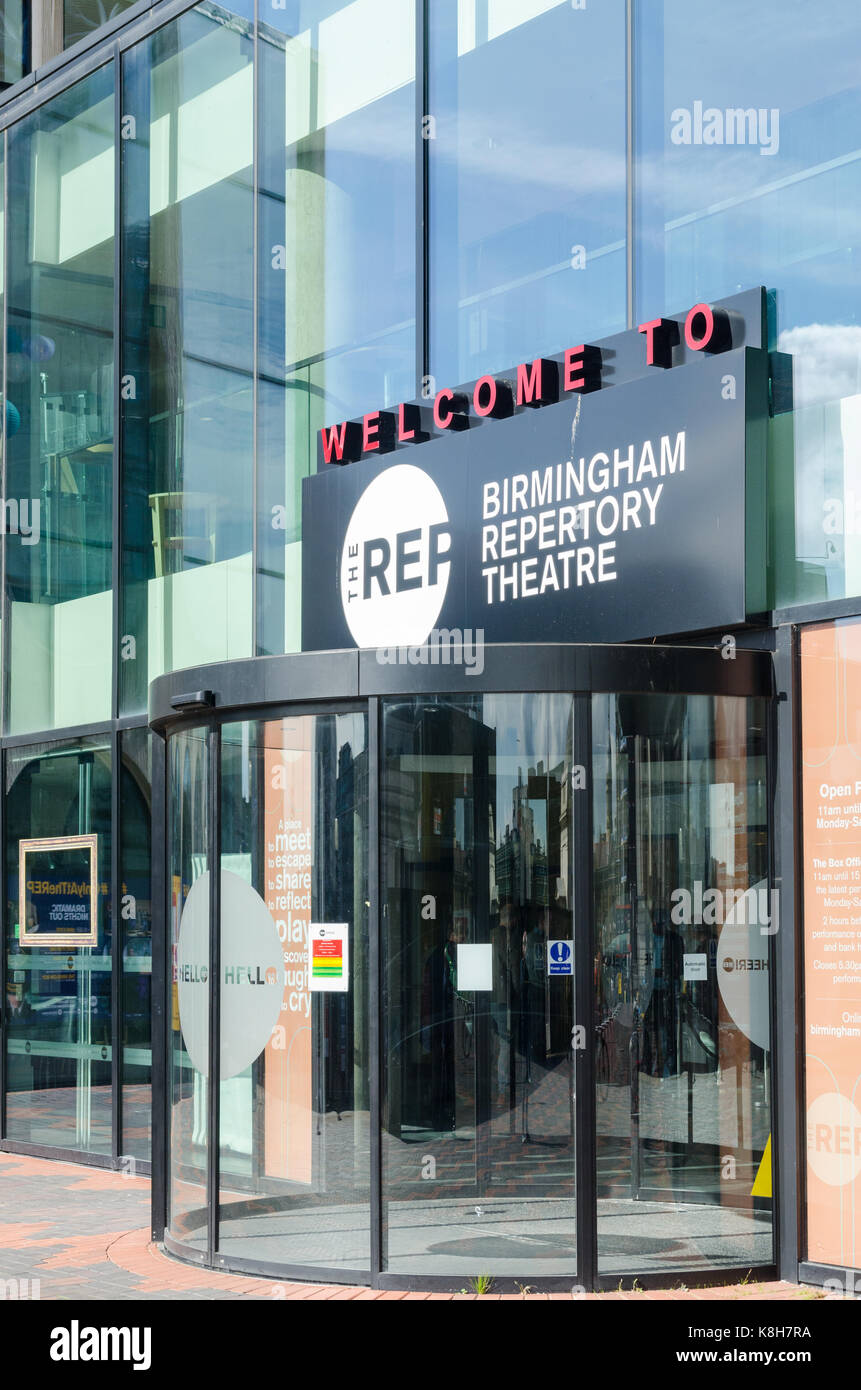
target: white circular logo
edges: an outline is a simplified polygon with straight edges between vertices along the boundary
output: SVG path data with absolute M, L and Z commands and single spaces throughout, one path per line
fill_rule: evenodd
M 451 536 L 445 504 L 439 489 L 429 475 L 415 465 L 396 465 L 384 471 L 369 484 L 357 503 L 348 526 L 341 555 L 340 588 L 343 609 L 350 632 L 358 647 L 418 646 L 424 643 L 439 618 L 449 581 Z
M 768 936 L 762 933 L 762 925 L 766 920 L 759 904 L 764 901 L 768 882 L 763 879 L 748 892 L 748 896 L 737 900 L 727 914 L 719 938 L 716 963 L 719 990 L 725 1007 L 736 1025 L 754 1044 L 767 1051 L 769 1047 L 769 993 Z
M 861 1114 L 849 1098 L 836 1091 L 819 1096 L 811 1103 L 807 1112 L 807 1154 L 810 1167 L 820 1180 L 830 1186 L 842 1186 L 853 1182 L 861 1169 Z
M 221 1080 L 242 1073 L 262 1052 L 280 1015 L 285 986 L 283 948 L 273 919 L 261 896 L 246 881 L 230 871 L 221 870 Z M 209 989 L 209 870 L 194 881 L 184 905 L 180 922 L 176 969 L 179 1015 L 184 1045 L 194 1068 L 204 1076 L 208 1075 L 209 1057 L 208 1007 Z

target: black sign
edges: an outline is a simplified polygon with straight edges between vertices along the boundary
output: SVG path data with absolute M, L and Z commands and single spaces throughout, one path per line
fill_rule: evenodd
M 737 625 L 764 608 L 764 426 L 767 410 L 768 355 L 762 349 L 741 347 L 669 371 L 654 367 L 650 374 L 616 388 L 569 396 L 559 402 L 430 440 L 422 446 L 318 473 L 303 483 L 303 648 L 420 646 L 438 629 L 482 631 L 485 642 L 612 642 Z

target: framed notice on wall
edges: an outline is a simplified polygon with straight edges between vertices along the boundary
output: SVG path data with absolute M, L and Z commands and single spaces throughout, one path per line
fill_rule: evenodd
M 98 835 L 91 834 L 24 840 L 19 841 L 19 943 L 21 947 L 65 947 L 96 946 L 98 941 Z

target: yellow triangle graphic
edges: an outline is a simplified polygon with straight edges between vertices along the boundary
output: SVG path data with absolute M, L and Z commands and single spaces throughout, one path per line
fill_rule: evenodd
M 771 1139 L 771 1135 L 769 1135 L 751 1192 L 751 1196 L 764 1197 L 772 1197 Z

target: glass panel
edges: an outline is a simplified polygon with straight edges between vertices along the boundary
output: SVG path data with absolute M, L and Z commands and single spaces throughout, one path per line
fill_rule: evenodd
M 137 0 L 64 0 L 63 7 L 64 35 L 64 48 L 68 48 L 83 38 L 90 37 L 97 29 L 129 8 Z
M 367 734 L 365 714 L 348 712 L 224 726 L 222 750 L 222 967 L 219 1250 L 222 1256 L 343 1270 L 368 1270 L 370 1258 L 367 829 Z M 309 935 L 319 937 L 314 957 L 316 968 L 309 974 Z
M 402 1274 L 571 1275 L 576 1272 L 573 1029 L 572 803 L 572 696 L 490 696 L 384 703 L 381 835 L 385 1078 L 383 1134 L 384 1267 Z
M 122 1131 L 120 1153 L 142 1159 L 150 1160 L 152 1068 L 151 1034 L 152 914 L 151 881 L 151 736 L 148 730 L 136 729 L 120 734 L 120 918 L 122 937 Z
M 6 260 L 5 169 L 6 140 L 4 135 L 0 140 L 0 344 L 4 344 L 0 363 L 0 466 L 3 470 L 0 476 L 6 479 L 5 463 L 7 438 L 12 436 L 20 426 L 20 415 L 17 408 L 8 402 L 6 377 L 7 373 L 7 354 L 3 335 L 6 331 L 5 312 Z M 5 687 L 2 659 L 3 648 L 2 617 L 0 613 L 0 705 L 6 704 L 3 695 Z M 2 711 L 0 711 L 0 728 L 2 728 Z
M 803 1106 L 805 1137 L 804 1187 L 802 1257 L 818 1265 L 858 1267 L 861 1254 L 861 1116 L 858 1109 L 861 1024 L 861 938 L 858 908 L 861 903 L 861 858 L 858 851 L 859 795 L 858 767 L 861 750 L 861 620 L 803 626 L 799 635 L 802 701 L 800 762 L 802 783 L 803 971 L 798 988 L 804 1002 L 803 1023 L 796 1032 L 797 1048 L 803 1055 Z
M 430 178 L 431 370 L 439 385 L 452 386 L 626 327 L 626 192 L 625 5 L 621 0 L 578 6 L 562 0 L 437 0 L 430 7 L 430 107 L 434 123 L 429 142 Z
M 636 322 L 762 284 L 776 290 L 776 331 L 772 346 L 792 355 L 794 414 L 780 414 L 771 421 L 774 600 L 776 605 L 861 594 L 861 553 L 857 544 L 861 482 L 858 442 L 861 416 L 861 157 L 857 137 L 861 103 L 857 64 L 861 45 L 861 12 L 855 0 L 822 0 L 812 25 L 809 6 L 784 0 L 725 0 L 719 7 L 700 0 L 652 0 L 636 7 Z
M 123 139 L 124 269 L 123 409 L 124 413 L 123 574 L 120 704 L 124 712 L 144 712 L 149 681 L 166 670 L 251 654 L 253 394 L 253 44 L 247 24 L 207 5 L 185 15 L 130 51 L 124 61 L 124 103 L 134 124 L 134 138 Z
M 770 1137 L 769 942 L 779 918 L 768 886 L 765 703 L 707 696 L 593 696 L 595 996 L 599 1271 L 604 1274 L 653 1273 L 772 1262 Z
M 207 1193 L 208 1091 L 209 955 L 208 772 L 206 732 L 201 729 L 173 736 L 169 741 L 168 886 L 170 909 L 169 1015 L 168 1104 L 170 1171 L 168 1210 L 168 1228 L 175 1237 L 204 1251 L 207 1247 Z
M 316 470 L 317 431 L 323 426 L 415 396 L 415 6 L 402 0 L 298 0 L 285 7 L 261 6 L 260 40 L 259 251 L 258 513 L 260 642 L 263 653 L 298 650 L 300 643 L 301 478 Z
M 95 738 L 71 743 L 40 744 L 8 751 L 6 767 L 6 1063 L 6 1136 L 11 1140 L 105 1154 L 112 1152 L 111 941 L 110 867 L 111 863 L 111 772 L 109 744 Z M 85 919 L 94 921 L 94 945 L 51 945 L 52 935 L 78 927 Z M 95 836 L 97 895 L 91 902 L 91 853 L 63 849 L 63 841 L 79 836 Z M 21 841 L 42 841 L 32 852 L 21 853 Z M 26 868 L 23 883 L 18 869 L 22 859 Z
M 0 9 L 0 90 L 21 79 L 29 69 L 29 47 L 28 36 L 29 6 L 25 0 L 5 0 Z
M 14 732 L 82 724 L 111 717 L 111 700 L 114 227 L 114 67 L 109 64 L 11 128 L 8 143 L 9 202 L 15 214 L 9 219 L 7 414 L 17 426 L 8 436 L 6 583 L 11 606 L 11 640 L 9 729 Z

